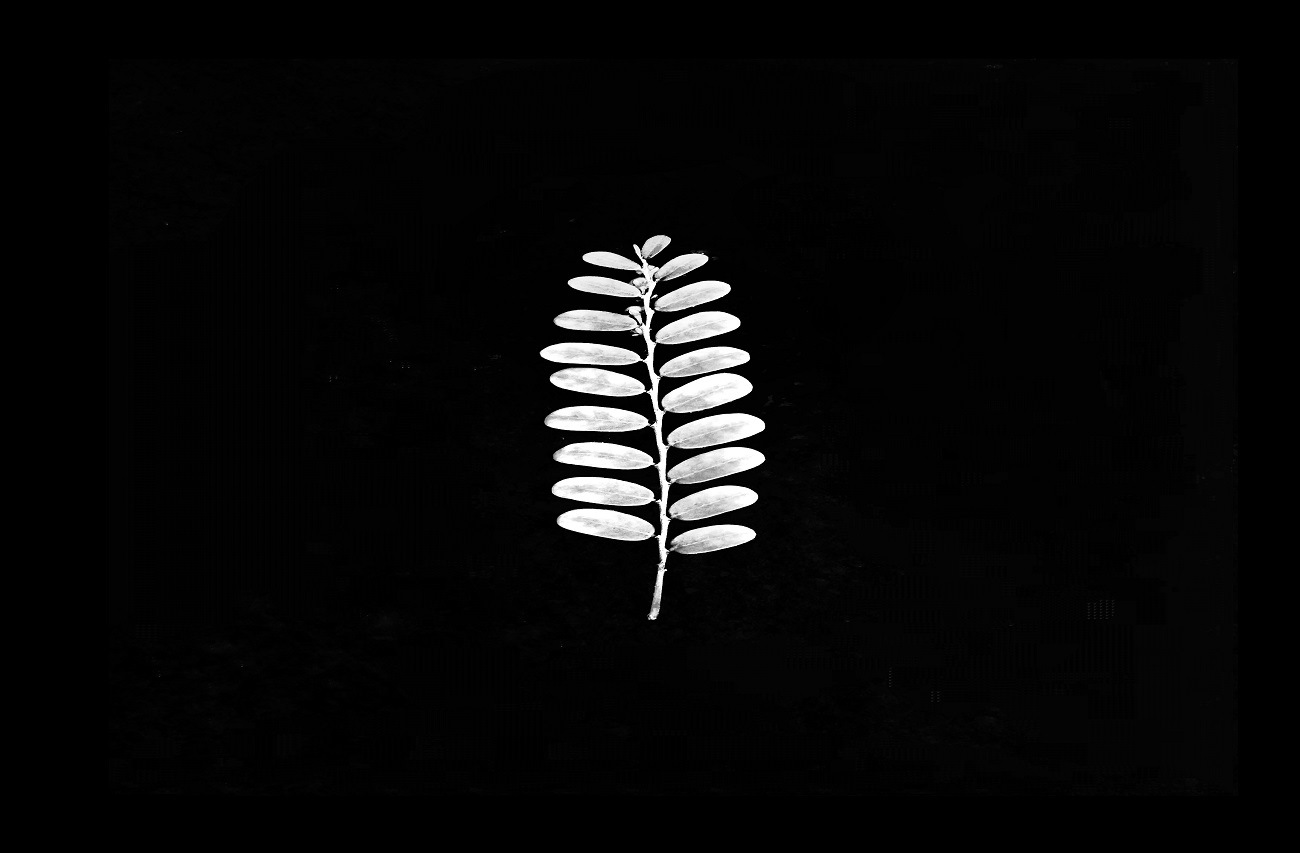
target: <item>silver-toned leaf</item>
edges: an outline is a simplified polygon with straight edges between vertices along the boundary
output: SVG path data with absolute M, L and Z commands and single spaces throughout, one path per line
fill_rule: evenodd
M 572 342 L 568 342 L 548 346 L 540 352 L 541 356 L 550 361 L 559 363 L 601 365 L 625 365 L 643 361 L 642 357 L 628 349 L 599 344 Z
M 551 374 L 550 381 L 555 385 L 561 388 L 578 392 L 605 396 L 626 397 L 645 393 L 646 389 L 645 385 L 635 378 L 616 372 L 595 368 L 567 368 Z
M 644 256 L 640 247 L 638 244 L 633 244 L 634 254 L 640 259 L 644 260 Z
M 665 344 L 677 344 L 686 343 L 722 334 L 740 327 L 740 319 L 726 312 L 714 311 L 705 311 L 689 315 L 666 325 L 655 334 L 655 342 Z
M 625 270 L 639 271 L 642 267 L 635 262 L 623 256 L 610 252 L 597 251 L 584 254 L 581 258 L 587 262 L 602 267 Z
M 736 546 L 749 542 L 756 537 L 756 532 L 751 528 L 741 525 L 724 524 L 698 528 L 679 535 L 673 539 L 669 549 L 678 554 L 700 554 Z
M 583 502 L 623 506 L 634 506 L 648 504 L 655 498 L 650 489 L 635 483 L 617 479 L 601 477 L 572 477 L 560 480 L 553 485 L 552 493 L 559 497 Z
M 706 452 L 683 461 L 667 472 L 667 478 L 672 483 L 692 484 L 712 480 L 751 469 L 762 463 L 765 458 L 761 452 L 745 447 L 728 447 Z
M 677 311 L 686 309 L 718 299 L 730 292 L 730 285 L 720 281 L 709 280 L 690 284 L 663 295 L 655 303 L 653 308 L 657 311 Z
M 704 265 L 709 259 L 707 255 L 696 253 L 677 256 L 661 266 L 655 274 L 656 281 L 666 281 L 688 273 Z
M 663 397 L 661 406 L 664 410 L 675 413 L 688 413 L 708 409 L 733 401 L 750 393 L 753 389 L 752 384 L 742 376 L 730 373 L 720 373 L 694 380 L 670 392 Z
M 605 469 L 630 470 L 646 468 L 654 465 L 654 460 L 647 454 L 634 448 L 606 442 L 579 442 L 564 446 L 553 454 L 553 459 L 561 463 Z
M 669 245 L 671 238 L 663 235 L 659 235 L 649 239 L 642 247 L 642 257 L 647 260 L 651 259 Z
M 596 310 L 579 309 L 565 312 L 554 318 L 554 323 L 564 328 L 578 330 L 611 331 L 623 331 L 635 328 L 637 324 L 630 315 Z
M 673 430 L 668 436 L 666 441 L 669 446 L 685 449 L 708 447 L 740 440 L 756 434 L 765 428 L 764 422 L 759 418 L 749 414 L 739 413 L 729 413 L 700 418 Z
M 641 292 L 631 284 L 602 276 L 580 276 L 568 280 L 569 286 L 577 290 L 585 292 L 631 298 L 640 298 Z
M 557 519 L 557 523 L 563 528 L 585 534 L 626 541 L 638 541 L 650 538 L 655 535 L 654 527 L 647 521 L 625 513 L 609 510 L 583 508 L 563 512 Z
M 649 425 L 648 419 L 641 414 L 621 409 L 596 406 L 573 406 L 559 409 L 548 415 L 545 419 L 546 425 L 560 430 L 573 431 L 625 432 L 640 429 Z
M 733 367 L 746 363 L 750 360 L 749 352 L 733 347 L 718 346 L 698 349 L 672 359 L 660 366 L 659 373 L 662 377 L 681 378 Z
M 741 486 L 727 485 L 705 489 L 673 503 L 669 509 L 669 514 L 672 518 L 687 521 L 700 520 L 752 505 L 758 500 L 758 493 L 751 489 Z

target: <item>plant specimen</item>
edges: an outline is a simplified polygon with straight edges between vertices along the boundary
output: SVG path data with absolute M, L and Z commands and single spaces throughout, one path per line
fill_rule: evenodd
M 764 429 L 763 420 L 745 413 L 716 414 L 693 420 L 664 435 L 664 413 L 689 414 L 725 405 L 750 393 L 754 387 L 743 376 L 723 371 L 750 361 L 747 351 L 727 346 L 707 346 L 672 358 L 655 369 L 655 348 L 688 344 L 736 330 L 741 320 L 725 311 L 699 311 L 652 330 L 655 313 L 683 311 L 717 299 L 731 291 L 722 281 L 698 281 L 658 295 L 655 286 L 695 271 L 708 261 L 707 254 L 683 254 L 658 267 L 649 262 L 671 242 L 661 234 L 634 248 L 637 261 L 608 251 L 583 254 L 587 263 L 636 275 L 628 281 L 590 274 L 568 280 L 575 290 L 639 301 L 621 313 L 585 309 L 566 311 L 553 320 L 564 329 L 630 333 L 644 339 L 645 355 L 617 346 L 576 342 L 558 343 L 542 350 L 541 357 L 554 362 L 586 366 L 565 368 L 550 375 L 553 385 L 576 392 L 611 397 L 650 396 L 653 419 L 627 409 L 590 405 L 569 406 L 553 412 L 544 420 L 547 426 L 566 431 L 621 432 L 652 428 L 658 459 L 633 447 L 608 442 L 580 442 L 564 446 L 552 457 L 561 463 L 613 470 L 657 468 L 659 493 L 627 480 L 583 475 L 559 480 L 551 489 L 558 497 L 608 506 L 642 506 L 656 501 L 659 509 L 658 530 L 644 519 L 612 509 L 581 508 L 562 512 L 556 523 L 569 530 L 624 541 L 640 541 L 657 536 L 659 559 L 649 620 L 659 616 L 668 553 L 701 554 L 743 544 L 755 538 L 755 530 L 739 524 L 717 524 L 691 529 L 668 540 L 669 520 L 698 521 L 751 505 L 759 498 L 754 490 L 734 485 L 713 486 L 668 503 L 669 486 L 703 483 L 755 468 L 765 457 L 753 448 L 730 446 L 699 453 L 668 467 L 668 449 L 692 450 L 713 447 L 748 438 Z M 605 368 L 645 362 L 650 386 L 632 376 Z M 677 379 L 698 377 L 660 396 L 660 379 Z

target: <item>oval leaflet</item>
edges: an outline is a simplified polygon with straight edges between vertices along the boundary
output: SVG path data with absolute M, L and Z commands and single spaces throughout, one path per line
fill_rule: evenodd
M 574 406 L 558 409 L 545 418 L 545 425 L 561 430 L 576 431 L 624 432 L 640 429 L 649 425 L 648 418 L 638 413 L 621 409 L 597 406 Z
M 669 470 L 667 476 L 671 483 L 695 484 L 727 476 L 754 468 L 763 462 L 765 457 L 758 451 L 744 447 L 728 447 L 703 453 L 685 460 Z
M 661 404 L 664 410 L 675 413 L 688 413 L 708 409 L 733 401 L 750 393 L 753 389 L 752 383 L 738 374 L 720 373 L 694 380 L 665 395 Z
M 623 331 L 635 328 L 637 324 L 633 318 L 629 315 L 597 310 L 578 309 L 565 312 L 554 318 L 554 323 L 558 326 L 569 329 L 578 330 L 607 331 Z
M 642 357 L 629 349 L 599 344 L 572 342 L 550 345 L 539 352 L 541 356 L 550 361 L 560 363 L 599 365 L 625 365 L 643 361 Z
M 557 522 L 560 526 L 573 531 L 613 539 L 627 541 L 638 541 L 647 539 L 654 535 L 654 528 L 649 522 L 628 514 L 612 510 L 582 508 L 567 511 L 558 516 Z
M 734 347 L 718 346 L 695 350 L 670 360 L 660 367 L 659 372 L 662 377 L 681 378 L 733 367 L 750 361 L 750 355 L 745 351 Z
M 736 546 L 749 542 L 756 537 L 756 532 L 750 528 L 742 525 L 728 525 L 714 525 L 695 529 L 679 535 L 672 540 L 671 551 L 682 554 L 700 554 Z
M 669 245 L 671 238 L 663 235 L 658 235 L 649 239 L 642 247 L 642 257 L 647 260 L 651 259 Z
M 567 368 L 551 374 L 550 381 L 556 386 L 573 391 L 604 396 L 626 397 L 645 393 L 646 387 L 637 379 L 617 372 L 595 368 Z
M 655 274 L 656 281 L 666 281 L 688 273 L 704 265 L 709 259 L 707 255 L 698 253 L 692 253 L 673 258 L 662 266 Z
M 685 449 L 702 448 L 745 439 L 765 429 L 765 423 L 758 417 L 743 413 L 729 413 L 710 416 L 698 419 L 673 430 L 667 437 L 666 441 L 671 446 Z
M 637 449 L 612 443 L 602 442 L 579 442 L 564 446 L 555 452 L 552 457 L 555 461 L 567 464 L 606 469 L 630 470 L 647 468 L 654 464 L 653 459 L 647 454 Z
M 603 267 L 624 270 L 641 270 L 640 265 L 625 257 L 608 251 L 598 251 L 584 254 L 581 258 L 586 262 Z
M 668 324 L 659 330 L 655 336 L 656 343 L 666 344 L 680 344 L 715 336 L 734 330 L 740 326 L 740 319 L 726 312 L 714 311 L 705 311 L 693 314 Z
M 718 281 L 703 281 L 688 285 L 663 295 L 655 302 L 654 307 L 656 311 L 665 311 L 670 312 L 683 310 L 718 299 L 730 292 L 731 288 L 728 284 Z
M 581 276 L 568 280 L 569 286 L 577 290 L 585 292 L 631 298 L 639 298 L 641 292 L 631 284 L 606 277 L 596 276 Z
M 676 519 L 691 521 L 707 518 L 752 505 L 758 500 L 758 494 L 754 490 L 741 486 L 727 485 L 705 489 L 673 503 L 669 509 L 670 516 Z
M 602 477 L 571 477 L 556 482 L 552 488 L 552 493 L 556 496 L 578 501 L 610 505 L 633 506 L 648 504 L 655 498 L 651 490 L 641 485 L 622 480 Z

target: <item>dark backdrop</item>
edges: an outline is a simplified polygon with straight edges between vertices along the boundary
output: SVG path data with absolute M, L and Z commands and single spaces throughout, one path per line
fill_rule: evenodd
M 114 61 L 110 77 L 111 787 L 130 793 L 711 792 L 1047 794 L 1236 792 L 1236 62 L 1217 60 L 665 60 L 655 65 L 605 60 L 127 60 Z M 755 542 L 716 554 L 670 558 L 661 619 L 646 621 L 656 562 L 654 542 L 616 543 L 559 529 L 552 481 L 595 471 L 559 465 L 550 454 L 582 436 L 546 429 L 542 417 L 562 405 L 606 402 L 555 389 L 539 349 L 566 339 L 639 346 L 629 336 L 566 332 L 550 322 L 562 310 L 622 305 L 566 287 L 589 250 L 623 252 L 659 232 L 711 261 L 691 277 L 727 280 L 733 293 L 708 307 L 739 315 L 743 327 L 711 342 L 748 349 L 754 393 L 727 407 L 763 417 L 767 430 L 742 443 L 766 454 L 764 465 L 729 480 L 758 490 L 759 503 L 723 519 L 755 528 Z

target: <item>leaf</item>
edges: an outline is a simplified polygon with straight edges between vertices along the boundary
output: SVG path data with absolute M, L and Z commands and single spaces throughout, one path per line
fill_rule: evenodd
M 552 493 L 559 497 L 590 503 L 625 506 L 645 505 L 655 499 L 652 491 L 640 485 L 623 480 L 601 477 L 571 477 L 556 482 L 552 488 Z
M 673 552 L 686 555 L 706 553 L 740 545 L 753 540 L 757 533 L 751 528 L 741 525 L 724 524 L 698 528 L 679 535 L 673 539 L 670 548 Z
M 623 331 L 635 328 L 638 323 L 629 315 L 596 310 L 579 310 L 566 311 L 554 318 L 554 323 L 564 328 L 579 330 L 614 331 Z
M 644 260 L 644 256 L 640 247 L 638 244 L 633 244 L 634 252 L 638 258 Z
M 712 408 L 733 401 L 750 393 L 753 389 L 752 384 L 742 376 L 730 373 L 720 373 L 692 381 L 666 394 L 662 400 L 662 408 L 666 411 L 677 413 L 688 413 Z
M 709 280 L 690 284 L 663 295 L 655 303 L 653 308 L 657 311 L 675 311 L 684 310 L 720 298 L 731 291 L 730 285 L 720 281 Z
M 660 377 L 680 378 L 732 367 L 749 362 L 750 356 L 746 351 L 732 347 L 719 346 L 699 349 L 671 359 L 659 368 Z
M 683 461 L 668 471 L 667 476 L 670 483 L 692 484 L 720 478 L 751 469 L 762 463 L 765 458 L 763 454 L 750 448 L 740 447 L 728 447 L 703 453 Z
M 693 253 L 676 257 L 664 264 L 655 274 L 656 281 L 666 281 L 688 273 L 704 265 L 709 260 L 708 255 Z
M 617 397 L 626 397 L 640 394 L 646 391 L 645 385 L 636 379 L 616 372 L 595 368 L 567 368 L 551 374 L 550 380 L 555 386 L 576 392 Z
M 546 425 L 560 430 L 579 431 L 625 432 L 643 428 L 649 425 L 648 419 L 641 414 L 621 409 L 596 406 L 573 406 L 559 409 L 553 412 L 545 418 Z
M 667 444 L 673 447 L 688 449 L 707 447 L 737 441 L 751 436 L 763 430 L 766 426 L 761 419 L 752 415 L 741 413 L 731 413 L 711 416 L 698 419 L 673 430 L 667 437 Z
M 642 268 L 639 264 L 623 256 L 610 252 L 599 251 L 586 253 L 582 256 L 583 260 L 594 265 L 608 268 L 637 271 Z
M 672 239 L 664 235 L 659 235 L 649 239 L 642 247 L 642 257 L 647 260 L 652 258 L 668 246 Z
M 647 521 L 625 513 L 609 510 L 583 508 L 563 512 L 557 519 L 557 523 L 563 528 L 585 534 L 626 541 L 638 541 L 647 539 L 655 535 L 654 527 Z
M 629 470 L 647 468 L 655 463 L 648 454 L 634 448 L 606 442 L 580 442 L 564 446 L 553 454 L 553 459 L 561 463 L 605 469 Z
M 541 356 L 550 361 L 561 363 L 601 365 L 625 365 L 643 361 L 642 357 L 628 349 L 599 344 L 567 342 L 548 346 L 540 352 Z
M 579 276 L 569 280 L 568 284 L 576 290 L 593 293 L 640 299 L 641 292 L 631 284 L 610 278 L 598 276 Z
M 673 503 L 669 509 L 669 514 L 672 518 L 687 521 L 693 521 L 707 518 L 752 505 L 758 500 L 758 494 L 753 490 L 742 486 L 727 485 L 705 489 Z
M 551 489 L 556 496 L 578 501 L 611 505 L 626 506 L 646 505 L 654 499 L 654 494 L 649 488 L 628 481 L 603 477 L 571 477 L 556 482 Z
M 677 344 L 690 342 L 722 334 L 740 327 L 740 319 L 726 312 L 706 311 L 693 314 L 668 324 L 659 330 L 655 336 L 656 343 Z

